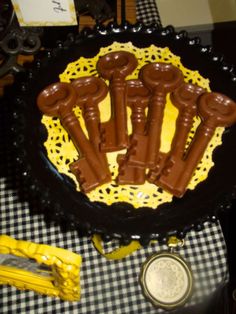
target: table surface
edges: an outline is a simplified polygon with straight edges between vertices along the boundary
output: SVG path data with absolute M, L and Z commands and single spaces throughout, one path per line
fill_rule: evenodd
M 162 310 L 154 308 L 143 296 L 139 282 L 139 277 L 142 265 L 150 255 L 167 249 L 165 245 L 154 243 L 145 248 L 140 249 L 124 259 L 116 261 L 109 261 L 95 250 L 90 238 L 84 237 L 79 237 L 77 231 L 65 232 L 55 225 L 48 225 L 41 214 L 38 214 L 37 204 L 21 181 L 21 177 L 14 165 L 14 158 L 7 142 L 8 134 L 8 125 L 6 119 L 7 106 L 2 99 L 0 103 L 0 214 L 1 234 L 6 234 L 15 238 L 40 243 L 47 244 L 67 249 L 80 254 L 83 260 L 81 268 L 81 301 L 72 303 L 36 294 L 32 291 L 21 291 L 11 286 L 0 286 L 0 303 L 1 313 L 49 313 L 53 312 L 60 313 L 94 313 L 98 314 L 109 313 L 125 314 L 136 313 L 166 313 Z M 191 231 L 187 234 L 184 247 L 178 249 L 178 253 L 191 265 L 195 283 L 195 288 L 191 300 L 184 306 L 187 308 L 200 302 L 202 298 L 210 295 L 228 281 L 227 255 L 225 242 L 220 223 L 205 223 L 202 231 Z M 147 23 L 152 22 L 160 23 L 160 18 L 156 9 L 155 1 L 145 0 L 141 3 L 137 0 L 137 18 Z M 112 242 L 105 245 L 107 250 L 113 249 L 116 243 Z

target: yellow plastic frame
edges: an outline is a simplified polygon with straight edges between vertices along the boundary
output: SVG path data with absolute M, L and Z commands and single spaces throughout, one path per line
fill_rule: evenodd
M 16 257 L 19 257 L 33 260 L 40 265 L 45 265 L 49 267 L 50 271 L 48 276 L 43 276 L 33 272 L 15 267 L 0 264 L 0 284 L 8 284 L 14 286 L 19 289 L 25 290 L 27 289 L 32 290 L 38 293 L 60 298 L 69 301 L 76 301 L 80 299 L 80 266 L 82 262 L 81 256 L 77 254 L 64 249 L 41 244 L 32 243 L 27 241 L 17 240 L 6 235 L 0 235 L 0 254 L 9 254 Z

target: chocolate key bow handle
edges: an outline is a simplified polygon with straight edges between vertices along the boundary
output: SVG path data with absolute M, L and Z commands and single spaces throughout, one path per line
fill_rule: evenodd
M 127 115 L 126 106 L 126 86 L 125 79 L 127 75 L 131 74 L 137 65 L 137 60 L 133 54 L 125 51 L 115 51 L 107 54 L 99 59 L 97 63 L 97 70 L 100 75 L 105 79 L 109 79 L 109 85 L 111 101 L 111 109 L 112 115 L 109 121 L 102 123 L 100 128 L 102 137 L 101 150 L 105 152 L 110 152 L 120 150 L 126 148 L 128 145 Z
M 216 92 L 206 93 L 200 97 L 200 100 L 198 106 L 198 113 L 200 117 L 203 122 L 203 124 L 207 125 L 212 126 L 212 128 L 220 126 L 223 127 L 228 127 L 233 125 L 236 121 L 236 102 L 224 95 Z
M 128 75 L 132 73 L 137 66 L 137 61 L 136 57 L 132 53 L 125 51 L 115 51 L 107 54 L 103 56 L 98 60 L 97 65 L 97 70 L 100 75 L 105 79 L 109 80 L 110 81 L 117 79 L 125 79 Z
M 235 123 L 236 123 L 236 103 L 232 99 L 222 94 L 213 92 L 211 93 L 204 93 L 199 99 L 197 108 L 198 114 L 201 118 L 201 122 L 197 129 L 193 139 L 186 153 L 185 160 L 189 160 L 191 166 L 192 162 L 196 166 L 201 159 L 207 147 L 209 142 L 214 134 L 216 127 L 228 127 Z
M 97 77 L 93 76 L 86 76 L 75 79 L 71 84 L 75 89 L 77 94 L 79 106 L 84 110 L 86 109 L 85 107 L 89 105 L 95 107 L 97 107 L 99 103 L 100 102 L 106 97 L 108 92 L 108 88 L 105 82 L 101 79 Z
M 70 84 L 57 82 L 50 85 L 43 90 L 39 95 L 37 99 L 37 104 L 41 112 L 49 116 L 56 117 L 63 119 L 67 114 L 71 112 L 76 103 L 77 95 L 75 90 Z
M 174 160 L 174 158 L 170 158 L 169 162 L 170 168 L 168 165 L 164 168 L 161 176 L 157 183 L 160 186 L 177 196 L 181 197 L 184 193 L 198 164 L 201 160 L 206 149 L 217 127 L 226 127 L 230 126 L 236 122 L 236 103 L 226 96 L 219 93 L 205 93 L 199 98 L 198 105 L 198 113 L 200 116 L 202 121 L 198 127 L 191 143 L 183 160 Z
M 82 191 L 87 192 L 93 188 L 107 181 L 108 180 L 106 171 L 103 168 L 94 148 L 84 134 L 79 122 L 72 109 L 76 103 L 77 94 L 73 86 L 67 83 L 59 83 L 59 82 L 50 85 L 40 93 L 37 99 L 37 103 L 40 110 L 45 114 L 51 116 L 59 117 L 63 126 L 69 134 L 80 156 L 80 160 L 73 163 L 71 167 L 72 172 L 75 174 L 80 184 Z M 73 172 L 74 168 L 75 172 Z
M 75 90 L 70 84 L 57 82 L 46 87 L 39 95 L 37 99 L 37 104 L 40 110 L 45 114 L 52 117 L 57 117 L 61 120 L 62 125 L 69 134 L 75 146 L 79 153 L 83 155 L 83 153 L 80 146 L 80 142 L 83 141 L 83 137 L 87 138 L 81 134 L 83 133 L 79 122 L 74 113 L 72 109 L 76 104 L 77 95 Z
M 150 100 L 146 125 L 145 132 L 145 136 L 134 135 L 133 140 L 133 150 L 129 157 L 129 161 L 130 165 L 138 165 L 151 168 L 155 167 L 160 147 L 161 132 L 167 93 L 171 92 L 183 82 L 183 74 L 178 68 L 170 64 L 162 63 L 151 63 L 144 66 L 140 71 L 140 78 L 146 86 L 148 88 L 153 92 Z
M 140 71 L 139 77 L 147 87 L 155 93 L 159 93 L 164 96 L 168 93 L 173 91 L 183 83 L 183 75 L 181 71 L 176 67 L 174 65 L 160 62 L 158 63 L 150 63 L 143 66 Z

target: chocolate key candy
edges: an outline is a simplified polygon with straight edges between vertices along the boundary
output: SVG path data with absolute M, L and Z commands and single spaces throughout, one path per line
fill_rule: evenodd
M 151 93 L 148 88 L 146 88 L 141 80 L 138 79 L 134 80 L 130 80 L 126 81 L 127 91 L 127 105 L 131 108 L 132 114 L 131 112 L 132 134 L 144 134 L 146 121 L 146 116 L 145 111 L 148 105 L 150 96 L 151 96 Z
M 100 128 L 102 139 L 101 147 L 101 151 L 106 152 L 110 152 L 120 150 L 126 148 L 128 145 L 127 116 L 126 107 L 126 88 L 125 77 L 133 72 L 137 65 L 137 60 L 133 54 L 125 51 L 118 51 L 109 53 L 99 59 L 97 63 L 97 70 L 100 75 L 105 79 L 109 80 L 109 85 L 111 101 L 111 109 L 112 115 L 109 121 L 102 123 Z
M 131 138 L 135 134 L 144 134 L 146 119 L 145 109 L 147 108 L 149 100 L 150 95 L 150 91 L 143 85 L 142 81 L 137 79 L 138 80 L 130 80 L 126 82 L 127 88 L 127 105 L 132 109 L 131 117 L 132 129 L 132 133 Z M 134 166 L 127 165 L 127 160 L 125 155 L 118 155 L 117 159 L 119 166 L 119 174 L 117 178 L 118 184 L 143 184 L 145 181 L 145 169 Z
M 193 139 L 183 159 L 174 160 L 171 157 L 163 170 L 157 184 L 164 189 L 165 189 L 177 197 L 181 197 L 184 193 L 198 164 L 201 160 L 210 140 L 214 134 L 216 127 L 226 127 L 230 126 L 236 122 L 236 103 L 226 96 L 219 93 L 205 93 L 199 98 L 198 105 L 198 113 L 201 119 L 201 122 L 197 129 Z
M 184 83 L 174 91 L 171 93 L 170 98 L 173 105 L 179 110 L 178 116 L 176 122 L 175 134 L 172 140 L 170 152 L 166 154 L 164 153 L 159 153 L 158 155 L 157 162 L 155 168 L 150 171 L 148 175 L 148 181 L 152 183 L 156 181 L 162 170 L 167 159 L 171 157 L 173 159 L 178 159 L 183 158 L 184 153 L 189 132 L 190 132 L 193 123 L 193 119 L 197 114 L 197 98 L 206 91 L 197 85 L 192 84 L 188 83 Z
M 72 109 L 75 107 L 77 95 L 75 90 L 71 84 L 58 82 L 50 85 L 40 93 L 37 99 L 37 103 L 39 108 L 44 114 L 60 118 L 62 125 L 69 134 L 74 144 L 80 155 L 80 159 L 70 165 L 70 169 L 75 175 L 80 185 L 82 191 L 87 192 L 109 180 L 106 172 L 103 168 L 95 150 L 83 132 L 79 122 Z
M 77 105 L 81 108 L 83 116 L 88 133 L 89 139 L 95 149 L 97 154 L 108 174 L 110 173 L 109 170 L 106 155 L 100 151 L 100 147 L 101 141 L 99 128 L 100 124 L 100 114 L 99 110 L 98 105 L 106 96 L 108 92 L 108 88 L 105 82 L 101 79 L 97 77 L 91 76 L 85 76 L 87 77 L 82 77 L 75 80 L 71 83 L 75 89 L 77 93 Z
M 147 121 L 144 135 L 143 136 L 135 134 L 132 138 L 131 146 L 130 147 L 128 161 L 130 165 L 134 165 L 151 168 L 155 167 L 160 146 L 160 140 L 166 97 L 167 93 L 171 92 L 183 82 L 183 76 L 181 71 L 176 67 L 170 64 L 162 63 L 152 63 L 144 66 L 140 71 L 140 78 L 143 82 L 152 92 L 152 96 L 150 100 Z

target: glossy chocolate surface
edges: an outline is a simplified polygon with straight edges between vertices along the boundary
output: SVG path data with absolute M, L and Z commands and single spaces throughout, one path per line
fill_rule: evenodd
M 97 63 L 97 70 L 100 75 L 105 79 L 109 79 L 109 86 L 111 102 L 111 109 L 112 115 L 109 121 L 102 123 L 100 127 L 101 131 L 102 138 L 101 149 L 104 152 L 110 152 L 120 150 L 126 148 L 128 145 L 127 115 L 126 106 L 126 86 L 125 79 L 127 75 L 131 74 L 137 65 L 137 61 L 135 57 L 132 53 L 125 51 L 115 51 L 107 54 L 99 59 Z
M 170 64 L 162 63 L 151 63 L 144 66 L 140 71 L 139 77 L 143 81 L 144 85 L 152 91 L 152 95 L 149 103 L 148 114 L 145 129 L 144 136 L 140 136 L 135 134 L 132 138 L 130 153 L 128 157 L 128 163 L 131 165 L 135 165 L 150 168 L 155 168 L 160 147 L 161 132 L 167 93 L 171 92 L 177 88 L 183 81 L 183 74 L 178 68 Z
M 63 126 L 70 136 L 79 154 L 79 160 L 74 162 L 70 166 L 71 170 L 75 175 L 80 185 L 82 191 L 87 192 L 104 183 L 109 181 L 111 177 L 108 173 L 108 168 L 104 168 L 99 158 L 99 152 L 92 145 L 84 133 L 77 118 L 72 109 L 78 103 L 76 89 L 68 83 L 54 83 L 45 88 L 39 95 L 37 99 L 37 103 L 39 108 L 44 114 L 55 117 L 59 117 Z M 86 95 L 86 88 L 84 93 Z
M 77 97 L 76 93 L 74 89 L 70 84 L 58 82 L 59 83 L 54 83 L 49 86 L 42 91 L 37 98 L 37 103 L 40 110 L 45 114 L 49 116 L 53 116 L 58 117 L 62 120 L 69 114 L 71 114 L 72 110 L 76 103 L 76 99 Z
M 134 134 L 138 134 L 142 135 L 145 131 L 146 119 L 145 109 L 147 108 L 150 98 L 151 94 L 149 90 L 144 85 L 142 81 L 137 79 L 138 80 L 129 80 L 126 82 L 127 94 L 127 104 L 131 109 L 131 113 L 132 133 L 130 137 L 134 136 Z M 117 178 L 117 184 L 144 184 L 146 179 L 146 173 L 145 168 L 141 168 L 136 166 L 129 165 L 127 161 L 128 161 L 128 156 L 124 155 L 118 155 L 117 161 L 119 165 L 119 174 Z
M 204 93 L 199 99 L 197 107 L 197 110 L 201 118 L 201 122 L 197 129 L 185 155 L 180 158 L 176 154 L 171 155 L 164 168 L 159 179 L 154 182 L 168 191 L 179 197 L 183 196 L 189 182 L 209 143 L 209 142 L 214 134 L 216 127 L 222 126 L 223 127 L 228 127 L 236 122 L 236 103 L 232 100 L 224 95 L 217 93 Z
M 105 82 L 101 79 L 93 76 L 83 77 L 74 80 L 71 84 L 75 88 L 77 95 L 77 104 L 82 110 L 83 117 L 85 121 L 86 128 L 88 132 L 89 139 L 93 146 L 96 151 L 96 153 L 101 162 L 103 166 L 104 170 L 107 174 L 111 178 L 108 166 L 106 155 L 100 151 L 101 140 L 100 131 L 100 114 L 98 106 L 101 101 L 106 97 L 108 92 L 108 88 Z
M 126 81 L 127 95 L 127 104 L 131 109 L 132 135 L 137 134 L 144 134 L 145 130 L 146 120 L 146 116 L 145 111 L 148 105 L 150 100 L 151 94 L 150 89 L 146 88 L 142 81 L 138 79 L 134 80 L 130 80 Z
M 206 220 L 214 221 L 220 209 L 227 208 L 230 201 L 236 194 L 236 169 L 235 165 L 236 155 L 236 125 L 226 130 L 223 136 L 223 144 L 214 151 L 213 158 L 215 165 L 208 174 L 208 178 L 202 182 L 192 191 L 188 190 L 181 199 L 174 198 L 172 202 L 164 204 L 155 209 L 145 207 L 135 208 L 129 203 L 115 203 L 110 206 L 104 203 L 92 202 L 82 193 L 77 192 L 73 182 L 67 177 L 59 173 L 47 158 L 47 154 L 43 144 L 47 136 L 45 128 L 41 123 L 41 114 L 36 105 L 36 98 L 40 91 L 53 82 L 58 81 L 58 75 L 63 72 L 68 63 L 81 57 L 94 57 L 99 51 L 100 47 L 108 46 L 115 41 L 122 42 L 131 42 L 138 47 L 147 47 L 152 44 L 161 47 L 169 47 L 172 52 L 180 57 L 184 66 L 190 69 L 199 71 L 202 76 L 209 78 L 211 90 L 228 95 L 231 99 L 236 100 L 236 75 L 232 72 L 230 67 L 209 48 L 202 47 L 197 39 L 189 39 L 185 32 L 177 33 L 170 27 L 163 29 L 159 29 L 154 26 L 147 27 L 140 24 L 133 26 L 118 26 L 114 25 L 81 34 L 75 40 L 60 46 L 51 53 L 42 52 L 43 56 L 35 61 L 35 66 L 29 73 L 18 77 L 14 92 L 17 96 L 13 106 L 11 96 L 9 103 L 14 107 L 15 150 L 17 165 L 21 169 L 23 176 L 31 194 L 39 196 L 39 208 L 53 220 L 68 229 L 76 229 L 88 234 L 99 233 L 108 239 L 114 237 L 123 239 L 127 242 L 131 239 L 139 239 L 144 244 L 153 239 L 162 239 L 171 234 L 176 234 L 182 238 L 189 229 L 200 230 Z
M 178 116 L 176 122 L 176 128 L 174 136 L 172 140 L 170 152 L 166 154 L 159 152 L 156 164 L 154 169 L 149 172 L 148 177 L 149 182 L 158 184 L 158 178 L 168 158 L 175 159 L 182 159 L 184 154 L 188 135 L 191 129 L 193 123 L 193 119 L 197 114 L 197 100 L 200 95 L 204 92 L 204 89 L 196 85 L 184 83 L 181 86 L 171 93 L 170 98 L 172 103 L 178 110 Z

